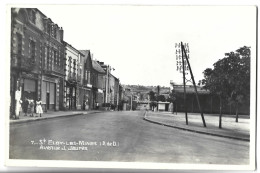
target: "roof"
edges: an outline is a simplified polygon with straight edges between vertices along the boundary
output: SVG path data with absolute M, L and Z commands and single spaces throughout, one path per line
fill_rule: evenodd
M 174 88 L 175 92 L 179 93 L 183 93 L 184 91 L 183 85 L 178 85 L 180 86 L 174 86 Z M 186 89 L 186 93 L 195 93 L 195 89 L 194 86 L 189 85 L 185 87 Z M 196 86 L 197 88 L 197 92 L 200 94 L 209 94 L 209 91 L 204 89 L 201 88 L 203 87 Z
M 62 43 L 66 45 L 64 46 L 69 46 L 71 48 L 75 51 L 79 53 L 84 56 L 86 55 L 84 54 L 79 50 L 77 49 L 67 42 L 63 40 L 62 42 L 64 42 Z
M 105 73 L 105 72 L 102 67 L 101 67 L 97 61 L 93 60 L 92 61 L 92 65 L 93 69 L 100 73 Z
M 86 58 L 86 54 L 87 56 L 90 52 L 90 50 L 79 50 L 81 53 L 85 55 Z

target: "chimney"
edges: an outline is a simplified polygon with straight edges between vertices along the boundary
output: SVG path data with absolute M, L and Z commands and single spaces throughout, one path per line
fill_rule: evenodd
M 64 33 L 62 26 L 59 30 L 60 37 L 60 41 L 63 41 L 63 37 Z

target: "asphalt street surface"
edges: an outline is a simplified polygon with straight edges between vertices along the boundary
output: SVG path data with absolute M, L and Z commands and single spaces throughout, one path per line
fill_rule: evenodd
M 9 159 L 16 159 L 51 160 L 103 161 L 146 162 L 180 163 L 233 164 L 249 164 L 249 142 L 242 141 L 194 133 L 154 124 L 143 120 L 144 111 L 116 111 L 74 116 L 52 119 L 10 125 L 10 138 Z

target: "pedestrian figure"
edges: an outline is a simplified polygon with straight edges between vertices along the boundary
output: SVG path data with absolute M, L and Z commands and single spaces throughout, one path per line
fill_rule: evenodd
M 27 116 L 28 107 L 29 103 L 28 99 L 25 97 L 25 100 L 23 102 L 23 106 L 22 104 L 24 115 L 25 116 Z
M 34 117 L 34 113 L 33 115 L 34 111 L 34 100 L 31 100 L 29 105 L 30 107 L 30 109 L 31 113 L 30 111 L 31 115 L 29 116 Z
M 96 106 L 97 111 L 99 108 L 99 103 L 97 101 Z
M 43 113 L 42 106 L 41 107 L 42 100 L 41 102 L 40 97 L 37 102 L 36 100 L 36 114 L 40 114 L 40 118 Z
M 13 118 L 18 119 L 19 119 L 20 112 L 21 110 L 21 91 L 18 89 L 15 93 L 15 105 L 16 103 L 15 112 L 15 117 Z
M 15 119 L 19 119 L 19 117 L 22 111 L 22 100 L 19 100 L 17 103 L 16 114 Z

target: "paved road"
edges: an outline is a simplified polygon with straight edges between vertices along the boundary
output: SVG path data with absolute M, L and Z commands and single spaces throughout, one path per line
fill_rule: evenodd
M 235 140 L 193 133 L 154 124 L 147 122 L 142 119 L 143 115 L 142 111 L 128 111 L 124 112 L 109 112 L 84 115 L 31 122 L 20 124 L 15 124 L 10 126 L 10 150 L 9 154 L 11 159 L 29 159 L 52 160 L 73 160 L 96 161 L 104 161 L 157 162 L 180 163 L 201 163 L 224 164 L 249 164 L 249 142 Z M 80 150 L 72 151 L 70 146 L 81 147 Z M 50 140 L 57 142 L 55 146 Z M 40 141 L 45 145 L 39 145 Z

